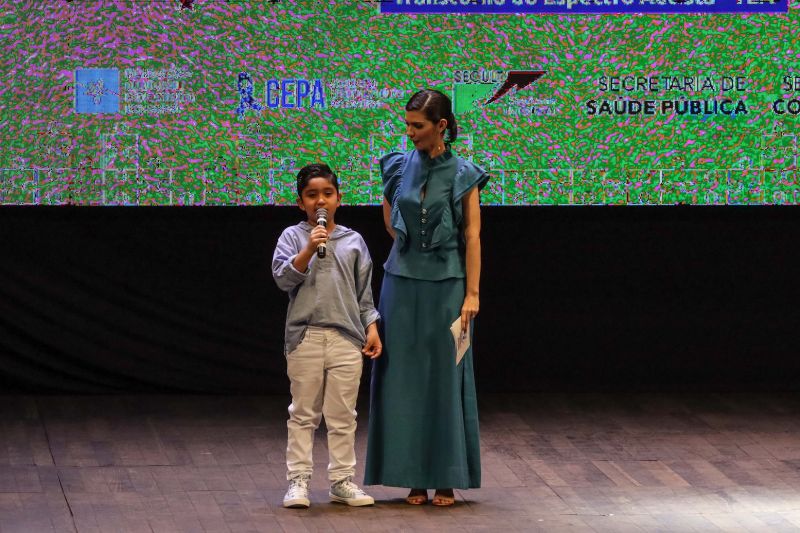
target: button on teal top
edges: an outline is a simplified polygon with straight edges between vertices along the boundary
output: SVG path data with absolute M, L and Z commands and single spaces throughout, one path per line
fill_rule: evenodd
M 465 249 L 463 231 L 463 212 L 462 201 L 465 194 L 476 185 L 481 189 L 489 179 L 488 174 L 480 167 L 455 155 L 449 149 L 435 158 L 430 158 L 426 152 L 412 150 L 405 153 L 394 152 L 383 157 L 380 161 L 385 197 L 392 207 L 390 223 L 396 234 L 395 241 L 384 267 L 386 272 L 398 276 L 431 281 L 465 277 Z

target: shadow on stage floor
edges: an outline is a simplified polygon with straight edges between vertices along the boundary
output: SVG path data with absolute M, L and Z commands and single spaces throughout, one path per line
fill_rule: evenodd
M 457 502 L 453 508 L 411 507 L 403 503 L 404 489 L 384 487 L 368 488 L 378 502 L 371 508 L 354 508 L 328 503 L 325 471 L 327 454 L 323 431 L 317 434 L 311 509 L 298 511 L 280 507 L 285 488 L 286 396 L 3 396 L 0 405 L 0 532 L 349 531 L 798 531 L 800 522 L 800 394 L 486 394 L 480 397 L 483 488 L 456 492 Z M 358 461 L 364 462 L 367 406 L 362 398 L 357 441 Z

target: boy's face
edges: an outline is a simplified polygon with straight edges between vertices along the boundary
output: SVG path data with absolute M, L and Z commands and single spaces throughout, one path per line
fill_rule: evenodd
M 327 219 L 329 223 L 334 220 L 334 214 L 341 201 L 341 195 L 336 189 L 329 179 L 324 177 L 316 177 L 309 180 L 300 197 L 297 201 L 299 208 L 307 213 L 308 222 L 313 225 L 317 224 L 316 213 L 317 209 L 321 208 L 325 208 L 328 213 Z

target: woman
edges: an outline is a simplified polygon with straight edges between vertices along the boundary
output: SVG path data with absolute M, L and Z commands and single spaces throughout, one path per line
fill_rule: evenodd
M 480 243 L 479 189 L 489 180 L 485 170 L 455 155 L 449 148 L 458 135 L 450 99 L 438 90 L 422 90 L 413 95 L 405 107 L 406 132 L 416 149 L 387 155 L 380 160 L 384 187 L 383 213 L 385 225 L 394 241 L 385 269 L 379 307 L 385 355 L 373 364 L 365 483 L 412 488 L 405 501 L 416 506 L 428 502 L 427 488 L 436 489 L 432 504 L 447 507 L 454 503 L 453 488 L 475 488 L 480 486 L 478 420 L 471 347 L 457 363 L 456 346 L 450 327 L 460 317 L 463 334 L 472 335 L 470 324 L 479 311 Z

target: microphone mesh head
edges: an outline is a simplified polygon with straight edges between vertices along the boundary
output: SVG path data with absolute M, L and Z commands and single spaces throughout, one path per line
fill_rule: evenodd
M 316 218 L 319 224 L 320 219 L 322 222 L 327 223 L 327 213 L 328 215 L 327 209 L 323 208 L 320 208 L 316 210 Z

